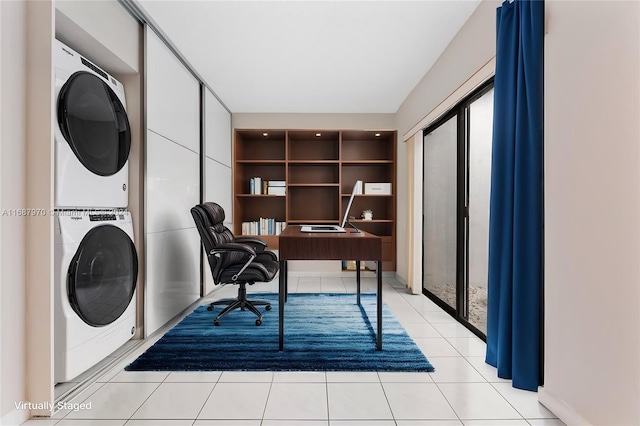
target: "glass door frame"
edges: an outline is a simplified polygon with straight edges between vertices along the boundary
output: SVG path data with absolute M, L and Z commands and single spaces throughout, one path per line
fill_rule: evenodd
M 457 115 L 457 125 L 456 199 L 456 280 L 456 303 L 455 309 L 424 287 L 425 273 L 424 256 L 422 260 L 422 293 L 459 322 L 484 341 L 486 341 L 486 334 L 468 321 L 469 298 L 469 180 L 470 172 L 469 167 L 470 104 L 494 88 L 494 78 L 492 77 L 459 102 L 443 115 L 423 130 L 423 143 L 426 136 Z M 423 189 L 422 194 L 422 252 L 425 253 L 424 231 L 425 227 L 425 202 Z M 422 176 L 423 186 L 425 183 L 424 162 L 423 165 Z

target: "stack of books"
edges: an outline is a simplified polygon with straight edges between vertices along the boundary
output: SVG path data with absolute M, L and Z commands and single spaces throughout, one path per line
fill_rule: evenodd
M 250 179 L 250 194 L 263 194 L 267 192 L 263 189 L 266 182 L 266 181 L 263 183 L 262 179 L 259 177 L 254 177 Z
M 249 186 L 250 190 L 249 194 L 257 194 L 280 195 L 285 195 L 286 191 L 285 180 L 269 180 L 271 181 L 264 180 L 260 177 L 254 177 L 250 179 Z
M 279 235 L 286 226 L 286 222 L 277 221 L 273 218 L 261 218 L 257 221 L 243 222 L 242 225 L 242 235 Z

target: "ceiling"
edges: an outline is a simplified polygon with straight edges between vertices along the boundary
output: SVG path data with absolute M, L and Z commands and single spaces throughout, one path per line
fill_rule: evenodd
M 434 63 L 479 4 L 480 0 L 366 1 L 245 1 L 137 0 L 146 15 L 155 23 L 233 113 L 395 113 L 403 101 Z

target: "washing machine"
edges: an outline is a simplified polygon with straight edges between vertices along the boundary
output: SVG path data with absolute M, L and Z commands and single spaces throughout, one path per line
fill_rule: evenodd
M 56 383 L 68 382 L 108 356 L 132 338 L 136 328 L 135 313 L 135 299 L 138 265 L 133 236 L 133 228 L 130 213 L 117 211 L 59 211 L 54 219 L 54 278 L 54 376 Z
M 59 209 L 96 208 L 123 208 L 128 206 L 128 159 L 131 142 L 130 126 L 126 111 L 123 85 L 90 61 L 56 39 L 54 47 L 56 122 L 54 131 L 55 139 L 55 179 L 54 206 Z

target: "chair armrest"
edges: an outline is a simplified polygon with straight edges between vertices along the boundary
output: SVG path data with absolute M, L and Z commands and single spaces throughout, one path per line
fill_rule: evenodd
M 229 252 L 243 252 L 251 256 L 255 257 L 256 253 L 254 249 L 250 246 L 246 244 L 230 242 L 232 243 L 228 243 L 220 244 L 216 246 L 212 249 L 210 254 Z
M 267 243 L 260 239 L 253 237 L 235 237 L 234 242 L 251 245 L 254 250 L 258 250 L 258 251 L 262 250 L 267 247 Z
M 210 251 L 209 256 L 213 256 L 217 258 L 223 258 L 222 262 L 223 262 L 222 266 L 223 269 L 232 265 L 243 265 L 239 271 L 233 275 L 232 280 L 235 281 L 255 259 L 257 255 L 253 248 L 245 244 L 235 243 L 226 243 L 217 245 Z
M 257 256 L 256 260 L 260 262 L 263 261 L 278 261 L 278 260 L 277 256 L 273 252 L 266 250 L 262 251 L 257 251 Z

